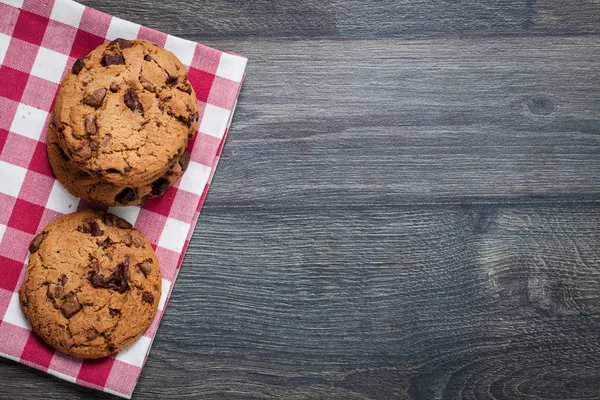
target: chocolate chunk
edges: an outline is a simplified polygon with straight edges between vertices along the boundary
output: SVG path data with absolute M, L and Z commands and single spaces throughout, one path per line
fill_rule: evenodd
M 60 282 L 64 285 L 68 282 L 68 278 L 64 275 L 62 275 L 60 279 Z
M 166 84 L 170 86 L 173 86 L 177 83 L 178 79 L 176 76 L 167 75 Z
M 169 182 L 167 179 L 163 178 L 159 178 L 159 179 L 152 183 L 152 187 L 151 191 L 152 195 L 157 196 L 159 196 L 163 194 L 169 187 Z
M 188 127 L 191 127 L 195 120 L 195 114 L 189 114 L 187 121 L 187 123 Z
M 77 227 L 77 231 L 88 234 L 91 232 L 90 227 L 87 225 L 82 225 Z
M 93 329 L 88 329 L 87 332 L 86 336 L 88 340 L 92 340 L 98 337 L 98 333 Z
M 72 153 L 72 155 L 73 159 L 81 161 L 81 160 L 85 160 L 91 157 L 91 149 L 89 140 L 85 139 L 83 139 L 79 141 L 79 145 Z
M 154 296 L 150 293 L 146 292 L 142 294 L 142 300 L 150 304 L 153 304 L 154 300 Z
M 115 215 L 110 213 L 106 213 L 103 218 L 103 221 L 105 225 L 110 226 L 115 226 L 122 229 L 131 229 L 133 228 L 132 224 L 125 220 Z
M 85 122 L 85 129 L 87 134 L 91 136 L 92 135 L 96 135 L 97 133 L 96 118 L 94 114 L 91 114 L 86 117 Z
M 132 111 L 137 111 L 135 110 L 143 111 L 142 105 L 137 95 L 133 89 L 129 89 L 125 92 L 124 97 L 124 101 L 127 107 Z
M 103 56 L 103 57 L 101 61 L 101 64 L 106 67 L 113 65 L 124 65 L 125 61 L 122 55 L 120 54 L 112 54 L 108 53 Z
M 85 66 L 85 61 L 84 63 L 85 58 L 83 57 L 79 58 L 74 62 L 72 69 L 72 72 L 76 75 L 78 75 Z
M 104 98 L 106 94 L 106 90 L 105 88 L 101 88 L 96 90 L 91 94 L 86 94 L 83 98 L 83 103 L 87 104 L 93 107 L 97 108 L 101 106 L 103 102 Z
M 148 276 L 151 272 L 151 264 L 146 261 L 143 262 L 139 264 L 138 265 L 139 268 L 144 275 L 144 276 Z
M 136 248 L 138 248 L 142 246 L 142 242 L 141 238 L 137 237 L 134 237 L 133 240 L 133 246 Z
M 103 240 L 97 239 L 96 244 L 100 247 L 107 248 L 112 242 L 109 237 L 107 237 Z
M 53 294 L 54 298 L 58 298 L 59 299 L 63 296 L 64 292 L 64 287 L 61 285 L 56 285 L 54 289 L 54 293 Z
M 110 315 L 112 316 L 116 316 L 120 314 L 120 311 L 119 310 L 110 308 L 109 311 Z
M 122 239 L 123 243 L 127 245 L 127 246 L 131 246 L 133 242 L 132 236 L 130 234 L 126 234 L 122 236 Z
M 54 299 L 53 292 L 51 284 L 48 284 L 47 290 L 46 294 L 49 299 Z
M 190 153 L 186 150 L 181 157 L 179 161 L 179 163 L 183 171 L 185 171 L 187 168 L 189 164 L 190 160 Z
M 139 80 L 140 82 L 145 89 L 151 92 L 155 92 L 155 87 L 150 81 L 145 78 L 141 76 L 140 75 Z
M 71 293 L 66 297 L 61 306 L 61 310 L 66 318 L 70 318 L 77 313 L 82 309 L 82 307 L 74 293 Z
M 99 224 L 95 221 L 94 220 L 91 224 L 90 229 L 92 237 L 93 236 L 102 236 L 104 233 L 102 229 L 100 228 Z
M 145 61 L 153 61 L 153 58 L 151 56 L 147 55 L 145 55 L 144 58 Z
M 120 87 L 118 81 L 117 83 L 116 81 L 111 83 L 110 88 L 111 92 L 118 92 Z
M 124 188 L 120 193 L 116 195 L 115 200 L 119 203 L 124 205 L 130 203 L 136 196 L 136 194 L 134 190 L 130 188 Z
M 128 40 L 121 38 L 117 38 L 109 43 L 109 47 L 118 44 L 121 50 L 132 46 L 132 42 Z
M 34 253 L 38 251 L 40 246 L 44 240 L 47 236 L 47 233 L 43 232 L 41 232 L 34 237 L 30 243 L 29 248 L 29 252 L 33 254 Z
M 93 271 L 88 274 L 88 279 L 92 286 L 96 288 L 104 288 L 114 290 L 120 293 L 124 293 L 129 287 L 127 282 L 129 275 L 129 258 L 125 257 L 124 261 L 120 264 L 117 267 L 113 272 L 109 278 L 105 278 L 97 272 Z

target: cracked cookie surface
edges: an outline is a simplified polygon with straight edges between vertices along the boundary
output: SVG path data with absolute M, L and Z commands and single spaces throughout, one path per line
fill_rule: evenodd
M 29 247 L 30 257 L 25 279 L 19 294 L 21 307 L 34 332 L 54 348 L 71 355 L 83 358 L 97 358 L 107 356 L 129 345 L 144 332 L 151 322 L 156 312 L 161 294 L 161 278 L 158 260 L 151 246 L 144 236 L 126 221 L 114 215 L 94 210 L 87 210 L 59 217 L 34 237 Z
M 57 130 L 58 142 L 65 153 L 81 169 L 102 181 L 121 186 L 139 186 L 151 183 L 164 175 L 173 161 L 181 156 L 187 147 L 188 141 L 196 132 L 198 121 L 198 105 L 194 90 L 188 81 L 186 69 L 174 54 L 147 41 L 118 39 L 100 46 L 86 56 L 77 60 L 62 82 L 57 97 L 51 123 Z
M 74 196 L 111 206 L 134 205 L 142 204 L 150 198 L 162 195 L 183 173 L 187 167 L 190 155 L 186 150 L 182 156 L 175 160 L 163 176 L 150 183 L 136 187 L 120 186 L 97 179 L 80 169 L 73 161 L 68 158 L 58 143 L 55 127 L 49 126 L 46 139 L 49 163 L 54 173 L 63 186 Z

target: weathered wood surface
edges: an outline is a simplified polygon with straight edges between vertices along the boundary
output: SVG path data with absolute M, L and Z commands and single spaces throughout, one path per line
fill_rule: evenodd
M 249 56 L 248 74 L 224 153 L 154 345 L 134 395 L 138 398 L 491 399 L 600 399 L 600 54 L 600 4 L 596 1 L 341 1 L 145 1 L 89 0 L 86 4 L 145 25 Z M 0 360 L 0 398 L 56 399 L 112 397 L 70 384 L 10 361 Z

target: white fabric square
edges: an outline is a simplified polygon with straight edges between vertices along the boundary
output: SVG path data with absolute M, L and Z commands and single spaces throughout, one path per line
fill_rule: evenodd
M 73 196 L 62 186 L 58 180 L 56 180 L 53 185 L 50 195 L 47 201 L 46 208 L 65 214 L 75 212 L 79 203 L 79 199 Z
M 25 0 L 2 0 L 2 2 L 13 6 L 18 8 L 22 8 L 24 1 Z
M 11 40 L 10 36 L 5 35 L 0 33 L 0 65 L 2 64 Z
M 13 132 L 38 141 L 45 126 L 48 112 L 27 105 L 19 102 L 15 116 L 11 125 L 10 130 Z
M 3 236 L 6 230 L 7 226 L 2 224 L 0 224 L 0 243 L 2 242 Z
M 31 331 L 31 326 L 27 320 L 22 312 L 20 305 L 19 297 L 18 293 L 13 293 L 11 300 L 4 316 L 3 320 L 12 324 L 26 329 Z
M 162 279 L 161 292 L 161 296 L 159 302 L 158 309 L 160 310 L 164 310 L 165 304 L 168 297 L 169 293 L 172 283 L 168 280 Z
M 198 195 L 202 195 L 206 184 L 210 176 L 211 172 L 211 167 L 206 166 L 202 164 L 190 161 L 186 172 L 182 177 L 179 183 L 178 188 Z
M 139 206 L 130 206 L 128 207 L 109 207 L 107 211 L 120 217 L 131 223 L 134 226 L 136 222 L 141 209 Z
M 184 246 L 185 241 L 190 228 L 190 224 L 168 217 L 165 226 L 159 240 L 158 245 L 164 248 L 177 252 L 181 252 Z
M 226 53 L 222 53 L 221 56 L 218 68 L 217 67 L 216 75 L 236 82 L 241 82 L 243 78 L 244 72 L 246 67 L 247 59 L 239 56 Z
M 131 39 L 136 39 L 138 35 L 140 29 L 140 25 L 135 23 L 130 22 L 116 17 L 113 17 L 106 35 L 106 39 L 113 40 L 118 38 Z
M 200 124 L 199 131 L 221 139 L 224 135 L 226 129 L 229 123 L 230 111 L 207 103 Z
M 72 1 L 57 0 L 53 8 L 50 18 L 53 20 L 78 28 L 80 23 L 83 12 L 85 8 L 83 5 Z
M 63 72 L 68 61 L 68 56 L 52 50 L 42 47 L 40 47 L 31 71 L 32 75 L 42 78 L 55 83 L 60 83 Z
M 5 162 L 0 160 L 0 192 L 17 198 L 25 178 L 27 171 L 26 169 L 16 165 Z
M 164 47 L 175 54 L 183 64 L 189 67 L 192 62 L 196 47 L 196 43 L 173 36 L 168 35 Z
M 153 340 L 143 335 L 131 345 L 122 350 L 117 354 L 116 359 L 138 367 L 142 367 L 145 357 Z

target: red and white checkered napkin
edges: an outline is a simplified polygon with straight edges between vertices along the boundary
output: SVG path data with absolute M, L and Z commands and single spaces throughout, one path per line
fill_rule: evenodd
M 0 355 L 20 362 L 73 382 L 129 398 L 141 372 L 194 228 L 222 149 L 244 76 L 246 59 L 156 31 L 97 11 L 69 0 L 0 0 Z M 173 52 L 189 68 L 189 79 L 198 96 L 200 115 L 199 132 L 190 144 L 191 161 L 184 176 L 161 197 L 149 201 L 142 207 L 117 207 L 109 210 L 128 220 L 144 233 L 153 245 L 160 260 L 162 276 L 162 293 L 156 317 L 144 335 L 130 347 L 113 356 L 97 361 L 76 359 L 54 351 L 30 332 L 30 326 L 20 310 L 17 293 L 23 281 L 28 259 L 28 244 L 36 232 L 60 215 L 89 207 L 86 202 L 73 197 L 56 181 L 50 169 L 46 156 L 45 131 L 59 84 L 76 58 L 83 56 L 99 45 L 117 37 L 147 39 Z

